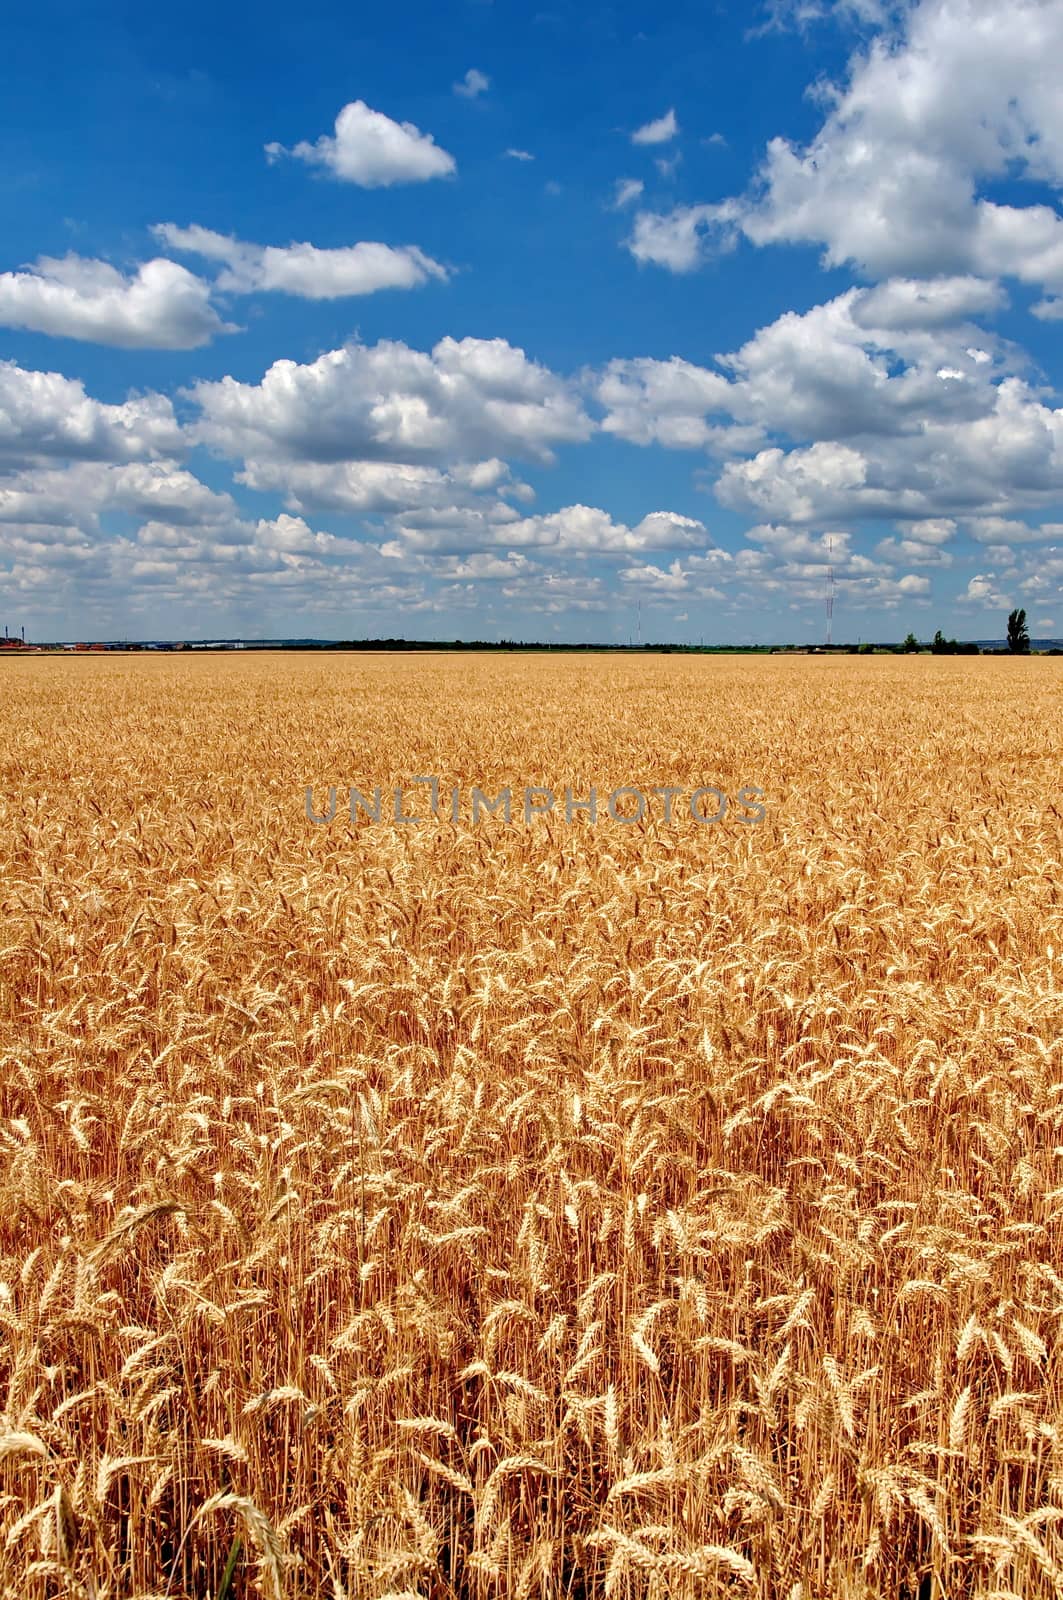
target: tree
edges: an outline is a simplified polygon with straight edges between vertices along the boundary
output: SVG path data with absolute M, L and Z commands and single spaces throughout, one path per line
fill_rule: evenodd
M 1026 613 L 1024 609 L 1012 610 L 1009 615 L 1007 625 L 1007 637 L 1008 649 L 1013 653 L 1030 653 L 1030 640 L 1026 622 Z
M 918 641 L 913 633 L 909 632 L 903 642 L 902 649 L 905 653 L 914 653 L 919 651 L 919 645 Z

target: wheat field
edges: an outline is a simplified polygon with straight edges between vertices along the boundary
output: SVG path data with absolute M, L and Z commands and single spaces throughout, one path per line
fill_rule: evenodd
M 1048 659 L 262 655 L 11 660 L 0 688 L 0 1591 L 5 1599 L 415 1600 L 754 1596 L 769 1600 L 1058 1596 L 1063 1588 L 1063 934 L 1061 665 Z M 350 822 L 343 796 L 424 776 L 493 794 L 504 785 L 762 788 L 767 817 L 757 826 L 579 817 Z M 307 820 L 306 786 L 342 795 L 332 823 Z

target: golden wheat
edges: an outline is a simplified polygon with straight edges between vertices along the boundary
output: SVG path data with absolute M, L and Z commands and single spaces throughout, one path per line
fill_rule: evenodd
M 31 660 L 5 663 L 0 734 L 0 1592 L 4 1599 L 454 1600 L 671 1597 L 1052 1597 L 1063 1581 L 1063 858 L 1059 666 L 1051 660 L 261 656 L 236 658 Z M 306 819 L 304 791 L 390 789 L 428 772 L 449 792 L 512 788 L 762 787 L 768 816 L 759 826 L 600 817 L 439 816 L 415 826 Z

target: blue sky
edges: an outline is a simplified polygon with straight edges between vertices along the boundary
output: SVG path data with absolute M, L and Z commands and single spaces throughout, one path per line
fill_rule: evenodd
M 0 76 L 0 585 L 5 623 L 30 637 L 405 636 L 627 641 L 640 613 L 643 638 L 730 643 L 821 639 L 829 563 L 835 570 L 834 639 L 1001 635 L 1007 610 L 1025 606 L 1034 636 L 1063 633 L 1063 225 L 1063 113 L 1053 63 L 1063 59 L 1063 0 L 778 3 L 756 7 L 469 0 L 377 8 L 186 5 L 170 11 L 43 2 L 7 18 Z

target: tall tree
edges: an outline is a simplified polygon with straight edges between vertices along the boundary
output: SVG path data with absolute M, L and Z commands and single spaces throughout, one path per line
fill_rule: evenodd
M 1030 653 L 1030 640 L 1026 622 L 1026 613 L 1024 609 L 1016 609 L 1009 614 L 1007 626 L 1007 637 L 1008 649 L 1013 653 Z

